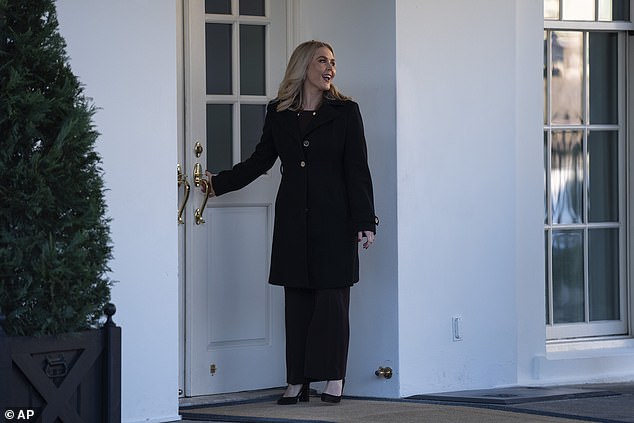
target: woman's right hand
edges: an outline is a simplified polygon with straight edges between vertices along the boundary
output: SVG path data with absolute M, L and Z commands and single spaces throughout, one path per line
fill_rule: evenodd
M 212 177 L 216 175 L 214 174 L 213 174 L 207 170 L 205 172 L 207 179 L 203 179 L 204 184 L 203 182 L 201 185 L 201 190 L 202 192 L 207 194 L 208 197 L 213 197 L 216 195 L 215 194 L 212 183 Z

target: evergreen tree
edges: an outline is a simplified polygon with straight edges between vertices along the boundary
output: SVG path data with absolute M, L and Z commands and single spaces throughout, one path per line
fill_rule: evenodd
M 59 33 L 54 0 L 0 0 L 0 313 L 7 317 L 3 329 L 10 335 L 38 335 L 71 332 L 88 328 L 96 324 L 110 295 L 111 283 L 106 274 L 111 253 L 109 221 L 105 216 L 101 159 L 93 149 L 98 135 L 92 123 L 94 108 L 71 70 L 65 50 L 65 42 Z

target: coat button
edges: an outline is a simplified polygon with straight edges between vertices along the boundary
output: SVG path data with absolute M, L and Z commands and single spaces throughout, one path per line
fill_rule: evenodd
M 304 140 L 303 142 L 303 146 L 305 147 L 309 147 L 310 143 L 310 141 L 308 140 Z
M 306 162 L 302 160 L 301 162 L 300 160 L 300 167 L 302 167 L 302 168 L 306 166 Z

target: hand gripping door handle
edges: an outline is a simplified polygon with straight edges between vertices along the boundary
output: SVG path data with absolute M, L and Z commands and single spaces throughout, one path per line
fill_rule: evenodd
M 177 164 L 177 177 L 178 187 L 183 186 L 184 188 L 184 195 L 183 200 L 181 204 L 178 209 L 178 213 L 177 218 L 178 224 L 184 224 L 184 221 L 182 217 L 186 204 L 189 198 L 190 190 L 190 185 L 185 174 L 183 174 L 181 168 L 180 164 Z
M 204 224 L 205 222 L 202 216 L 209 198 L 209 190 L 208 181 L 202 177 L 202 166 L 199 162 L 194 165 L 194 183 L 197 188 L 202 186 L 202 190 L 205 195 L 203 202 L 200 208 L 196 208 L 194 215 L 196 225 Z

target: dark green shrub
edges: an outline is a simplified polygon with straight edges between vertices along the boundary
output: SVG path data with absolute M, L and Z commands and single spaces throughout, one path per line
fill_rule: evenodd
M 4 331 L 10 335 L 41 335 L 76 331 L 93 326 L 101 315 L 104 304 L 109 300 L 111 283 L 106 275 L 111 254 L 109 222 L 105 215 L 101 159 L 93 149 L 98 135 L 92 123 L 94 109 L 70 68 L 63 38 L 59 33 L 54 0 L 0 0 L 0 313 L 6 316 Z

